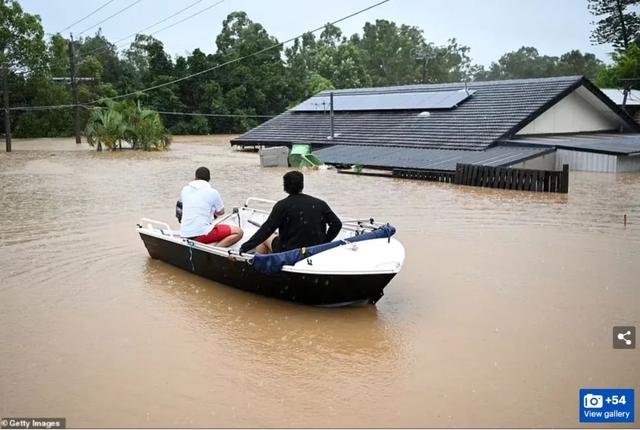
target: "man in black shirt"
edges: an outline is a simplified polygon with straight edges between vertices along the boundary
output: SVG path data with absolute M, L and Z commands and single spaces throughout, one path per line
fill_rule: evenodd
M 302 193 L 304 182 L 303 174 L 297 171 L 292 171 L 285 174 L 283 178 L 284 190 L 289 196 L 275 204 L 268 218 L 265 222 L 251 238 L 240 247 L 240 252 L 244 253 L 255 248 L 258 253 L 282 252 L 294 249 L 330 242 L 336 237 L 342 228 L 342 224 L 340 220 L 324 201 Z M 278 236 L 272 236 L 276 230 L 280 231 Z

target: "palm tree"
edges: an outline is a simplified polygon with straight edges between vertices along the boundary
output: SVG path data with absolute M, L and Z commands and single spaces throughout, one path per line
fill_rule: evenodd
M 102 145 L 111 150 L 117 150 L 116 144 L 124 138 L 126 127 L 122 114 L 111 108 L 106 109 L 95 109 L 92 113 L 90 117 L 85 131 L 88 143 L 92 146 L 97 145 L 97 151 L 102 151 Z
M 127 131 L 130 136 L 130 140 L 134 149 L 141 149 L 146 151 L 153 150 L 162 150 L 167 149 L 171 141 L 171 136 L 167 133 L 163 123 L 159 115 L 156 111 L 145 109 L 138 103 L 130 118 Z
M 125 101 L 117 103 L 112 101 L 104 108 L 98 108 L 94 110 L 89 119 L 86 129 L 87 140 L 91 146 L 97 145 L 97 150 L 101 152 L 103 143 L 110 150 L 122 149 L 122 140 L 129 143 L 132 149 L 153 150 L 166 150 L 171 141 L 171 136 L 167 132 L 158 113 L 152 110 L 142 108 L 140 103 L 135 104 L 129 101 Z

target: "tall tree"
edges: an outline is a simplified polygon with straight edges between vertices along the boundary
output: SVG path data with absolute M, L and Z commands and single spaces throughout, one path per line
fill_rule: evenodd
M 640 36 L 640 18 L 636 12 L 629 9 L 640 4 L 640 0 L 588 0 L 588 8 L 593 15 L 599 18 L 598 21 L 593 22 L 596 26 L 591 35 L 592 42 L 599 44 L 605 44 L 610 43 L 618 50 L 622 49 L 626 50 L 632 42 L 638 40 Z
M 274 115 L 283 111 L 288 104 L 288 94 L 284 62 L 282 58 L 282 48 L 275 37 L 271 36 L 262 25 L 249 19 L 245 12 L 231 12 L 223 22 L 223 27 L 216 40 L 218 50 L 213 59 L 215 64 L 223 64 L 233 60 L 243 59 L 211 76 L 223 87 L 225 103 L 230 114 L 247 116 L 215 121 L 217 126 L 229 127 L 229 131 L 242 131 L 259 123 L 251 115 Z M 258 55 L 246 56 L 260 52 Z
M 44 33 L 41 25 L 39 16 L 25 13 L 18 2 L 14 0 L 0 0 L 0 57 L 0 66 L 2 70 L 2 86 L 3 92 L 6 151 L 11 152 L 11 126 L 9 104 L 9 75 L 18 71 L 27 72 L 43 64 L 45 45 L 43 38 Z
M 573 50 L 560 56 L 557 68 L 558 75 L 582 75 L 590 79 L 595 79 L 605 66 L 593 53 L 586 53 L 582 54 L 580 50 Z
M 428 47 L 423 54 L 427 55 L 428 61 L 426 67 L 426 74 L 425 81 L 434 83 L 441 82 L 461 82 L 470 80 L 475 70 L 468 55 L 470 50 L 468 46 L 460 45 L 455 38 L 449 40 L 447 45 L 439 46 L 428 45 Z
M 596 84 L 603 88 L 624 88 L 625 90 L 636 89 L 640 89 L 640 81 L 638 78 L 640 75 L 640 43 L 633 43 L 623 52 L 612 53 L 613 64 L 601 70 L 596 80 Z
M 548 77 L 556 75 L 556 66 L 559 58 L 545 55 L 540 55 L 536 48 L 523 46 L 516 51 L 509 52 L 501 56 L 499 60 L 491 65 L 488 71 L 479 71 L 476 75 L 476 80 L 496 80 L 507 79 Z
M 365 52 L 354 43 L 343 38 L 341 30 L 334 25 L 328 24 L 322 32 L 318 41 L 312 54 L 311 61 L 312 71 L 328 80 L 337 88 L 367 87 L 371 85 L 371 79 L 366 68 L 365 59 Z
M 475 72 L 475 80 L 493 80 L 527 78 L 536 78 L 573 75 L 583 75 L 591 79 L 595 78 L 604 67 L 603 63 L 596 58 L 594 54 L 588 53 L 582 53 L 578 50 L 567 52 L 559 57 L 540 55 L 536 48 L 523 46 L 519 49 L 505 54 L 487 70 L 480 68 Z
M 314 56 L 316 48 L 316 40 L 313 33 L 306 33 L 300 38 L 295 40 L 290 46 L 285 49 L 287 81 L 289 82 L 288 92 L 288 98 L 296 104 L 312 95 L 308 91 L 310 81 L 311 77 L 314 73 Z
M 59 105 L 64 105 L 72 103 L 68 82 L 54 82 L 51 77 L 60 77 L 65 78 L 69 72 L 68 40 L 57 34 L 52 36 L 47 45 L 47 51 L 48 67 L 40 68 L 33 72 L 26 75 L 22 85 L 18 88 L 14 85 L 12 93 L 20 95 L 22 99 L 20 104 L 36 106 Z M 15 137 L 66 136 L 72 134 L 73 115 L 70 109 L 52 109 L 35 111 L 17 112 L 15 120 Z
M 379 19 L 373 24 L 367 22 L 364 27 L 362 36 L 353 35 L 351 40 L 354 44 L 365 52 L 365 63 L 374 86 L 396 85 L 409 84 L 419 82 L 421 74 L 419 65 L 416 60 L 418 54 L 427 50 L 427 46 L 423 36 L 422 30 L 416 27 L 404 25 L 399 26 L 391 21 Z

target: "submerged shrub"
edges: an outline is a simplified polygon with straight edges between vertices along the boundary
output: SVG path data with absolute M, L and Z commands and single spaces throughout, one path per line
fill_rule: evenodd
M 171 142 L 171 135 L 167 132 L 159 115 L 156 111 L 142 108 L 139 103 L 125 102 L 114 103 L 110 102 L 106 108 L 95 109 L 91 115 L 87 124 L 86 131 L 87 140 L 91 146 L 97 146 L 98 151 L 102 150 L 102 144 L 108 149 L 114 150 L 122 148 L 122 142 L 127 142 L 131 149 L 152 150 L 162 150 L 167 149 Z

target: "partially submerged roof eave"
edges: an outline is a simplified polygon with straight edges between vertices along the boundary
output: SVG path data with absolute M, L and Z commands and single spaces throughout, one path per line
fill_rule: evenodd
M 529 155 L 529 156 L 524 157 L 514 162 L 514 161 L 507 162 L 494 167 L 506 167 L 521 163 L 533 159 L 553 153 L 556 151 L 556 147 L 549 147 L 548 150 Z

